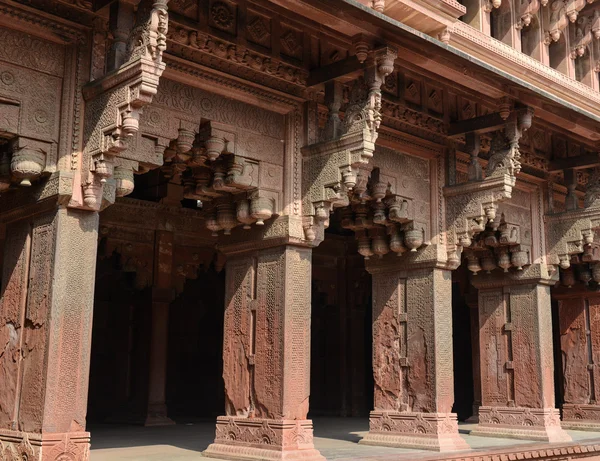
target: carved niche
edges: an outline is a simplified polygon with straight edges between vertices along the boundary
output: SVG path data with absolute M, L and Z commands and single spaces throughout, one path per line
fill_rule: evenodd
M 381 88 L 386 76 L 393 71 L 397 52 L 391 48 L 385 47 L 370 53 L 369 61 L 363 77 L 352 83 L 343 122 L 339 118 L 338 110 L 341 104 L 331 103 L 328 124 L 338 125 L 336 129 L 329 129 L 329 139 L 303 148 L 303 207 L 305 219 L 304 226 L 306 239 L 317 244 L 322 241 L 324 229 L 329 226 L 329 213 L 336 207 L 346 206 L 350 204 L 350 196 L 367 197 L 368 179 L 371 169 L 368 164 L 373 155 L 382 115 Z M 384 190 L 376 193 L 379 203 L 386 194 Z
M 127 39 L 116 43 L 112 48 L 123 45 L 123 56 L 119 55 L 120 66 L 84 87 L 84 97 L 86 101 L 86 111 L 84 125 L 84 146 L 81 169 L 82 194 L 75 193 L 69 206 L 96 210 L 101 207 L 103 194 L 108 203 L 114 202 L 114 193 L 125 194 L 132 190 L 133 171 L 139 169 L 142 162 L 146 167 L 159 166 L 161 161 L 154 156 L 150 159 L 130 148 L 130 142 L 139 131 L 139 123 L 143 108 L 150 103 L 157 91 L 159 80 L 166 65 L 162 62 L 162 54 L 166 47 L 166 35 L 168 27 L 167 0 L 142 0 L 139 4 L 135 20 Z

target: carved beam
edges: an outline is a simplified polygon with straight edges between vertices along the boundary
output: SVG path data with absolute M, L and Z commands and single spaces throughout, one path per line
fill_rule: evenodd
M 575 157 L 569 157 L 552 160 L 548 164 L 548 173 L 554 173 L 562 171 L 566 169 L 573 169 L 575 170 L 595 167 L 600 166 L 600 154 L 596 153 L 592 154 L 588 154 Z
M 353 74 L 357 73 L 364 69 L 365 65 L 364 63 L 359 62 L 357 56 L 351 56 L 336 62 L 313 70 L 310 74 L 307 80 L 307 87 L 312 87 L 343 77 L 349 77 Z
M 504 117 L 502 112 L 493 113 L 465 120 L 456 122 L 450 124 L 448 130 L 448 136 L 452 138 L 460 136 L 466 133 L 475 133 L 482 134 L 503 129 L 507 122 L 512 122 L 527 115 L 531 118 L 532 109 L 528 108 L 520 108 L 512 111 L 508 117 Z

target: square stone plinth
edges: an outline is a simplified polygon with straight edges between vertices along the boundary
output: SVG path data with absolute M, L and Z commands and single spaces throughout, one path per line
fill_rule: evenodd
M 559 410 L 552 408 L 547 408 L 495 407 L 481 406 L 479 410 L 479 423 L 470 435 L 493 437 L 500 437 L 542 441 L 554 443 L 572 441 L 571 437 L 561 428 Z
M 562 427 L 566 429 L 593 431 L 600 431 L 600 405 L 592 404 L 563 404 L 563 418 L 561 424 Z
M 218 417 L 215 442 L 203 452 L 204 456 L 215 458 L 245 460 L 280 460 L 293 461 L 297 460 L 310 461 L 325 461 L 325 458 L 313 446 L 313 431 L 312 420 L 274 420 L 254 418 L 230 417 Z
M 0 460 L 25 460 L 46 461 L 65 460 L 88 461 L 90 454 L 90 436 L 89 432 L 54 433 L 29 433 L 0 429 Z
M 458 432 L 458 426 L 456 414 L 448 413 L 426 413 L 373 411 L 370 415 L 369 433 L 358 443 L 372 445 L 424 449 L 442 452 L 466 450 L 470 448 Z

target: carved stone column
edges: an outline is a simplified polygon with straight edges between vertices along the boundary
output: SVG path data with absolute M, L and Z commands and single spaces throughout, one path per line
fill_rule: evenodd
M 588 291 L 562 288 L 553 294 L 559 301 L 560 345 L 562 354 L 562 374 L 564 393 L 563 416 L 562 426 L 571 429 L 596 431 L 600 429 L 600 406 L 598 402 L 598 394 L 600 390 L 600 294 Z
M 155 263 L 154 280 L 152 296 L 152 325 L 150 349 L 150 369 L 148 387 L 148 405 L 145 426 L 171 425 L 175 423 L 167 415 L 166 395 L 167 361 L 169 317 L 169 309 L 173 296 L 172 281 L 173 259 L 173 233 L 165 231 L 156 231 L 155 242 Z
M 0 307 L 0 342 L 3 352 L 0 357 L 0 460 L 24 459 L 40 461 L 53 461 L 58 459 L 89 460 L 90 433 L 85 431 L 90 354 L 98 223 L 98 213 L 59 208 L 38 213 L 8 225 L 3 267 Z
M 479 319 L 481 390 L 482 397 L 479 412 L 479 424 L 471 435 L 508 437 L 553 442 L 571 441 L 570 436 L 561 428 L 559 412 L 555 407 L 550 287 L 555 281 L 550 278 L 546 265 L 532 264 L 521 271 L 502 274 L 480 274 L 472 278 L 472 282 L 479 290 Z
M 451 278 L 451 271 L 434 268 L 415 269 L 408 271 L 406 264 L 386 263 L 391 257 L 376 261 L 368 260 L 367 270 L 373 274 L 373 369 L 375 385 L 374 408 L 370 415 L 370 431 L 359 443 L 399 447 L 409 447 L 442 451 L 464 450 L 469 448 L 465 441 L 459 436 L 456 415 L 451 413 L 454 397 L 453 388 Z
M 259 250 L 228 255 L 226 266 L 226 299 L 224 345 L 224 377 L 226 396 L 226 416 L 218 417 L 215 442 L 204 452 L 205 456 L 230 459 L 291 460 L 325 460 L 313 446 L 312 422 L 306 419 L 309 405 L 310 362 L 311 274 L 311 249 L 284 245 Z

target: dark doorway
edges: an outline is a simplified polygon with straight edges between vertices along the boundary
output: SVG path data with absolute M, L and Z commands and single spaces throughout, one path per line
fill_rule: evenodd
M 336 232 L 336 225 L 332 223 L 324 241 L 313 252 L 312 277 L 311 376 L 310 416 L 367 416 L 373 407 L 371 276 L 364 269 L 364 259 L 357 251 L 355 238 L 351 232 Z
M 452 412 L 457 413 L 458 421 L 464 421 L 472 416 L 474 399 L 473 362 L 472 319 L 472 315 L 477 315 L 467 304 L 469 286 L 467 268 L 463 265 L 453 273 L 452 300 L 453 343 L 454 373 L 454 404 Z

